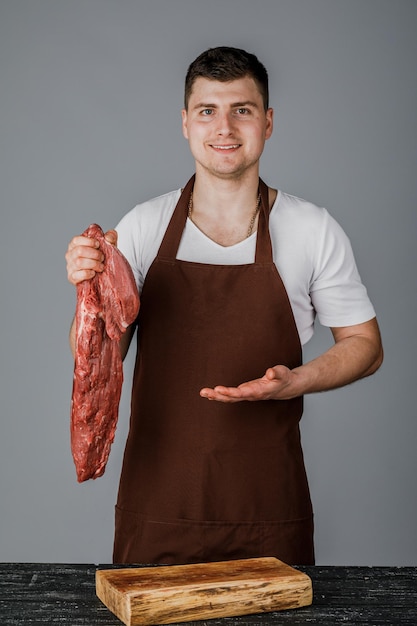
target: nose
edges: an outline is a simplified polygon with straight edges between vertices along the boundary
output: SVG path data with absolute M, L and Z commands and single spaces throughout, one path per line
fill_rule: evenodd
M 226 112 L 219 114 L 217 121 L 217 134 L 220 136 L 227 136 L 231 134 L 233 130 L 233 121 L 230 114 Z

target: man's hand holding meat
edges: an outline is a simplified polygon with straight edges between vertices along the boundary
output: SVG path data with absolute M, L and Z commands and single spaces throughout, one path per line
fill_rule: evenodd
M 99 242 L 93 238 L 77 235 L 70 242 L 65 256 L 67 264 L 67 274 L 69 282 L 75 285 L 82 281 L 93 278 L 96 273 L 104 271 L 104 256 L 99 246 Z M 114 230 L 110 230 L 105 233 L 106 240 L 113 245 L 117 245 L 117 232 Z

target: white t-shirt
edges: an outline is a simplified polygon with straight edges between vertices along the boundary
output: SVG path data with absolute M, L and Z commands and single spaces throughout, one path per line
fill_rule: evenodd
M 349 326 L 365 322 L 375 317 L 375 312 L 358 272 L 349 240 L 340 226 L 325 209 L 291 195 L 279 191 L 270 215 L 269 225 L 273 251 L 273 258 L 286 289 L 291 303 L 301 343 L 305 344 L 313 334 L 316 314 L 322 325 L 330 327 Z M 117 227 L 119 248 L 131 265 L 140 293 L 147 273 L 157 253 L 168 224 L 181 193 L 179 189 L 136 206 L 122 218 Z M 235 245 L 227 247 L 219 245 L 202 233 L 188 218 L 177 254 L 179 260 L 212 264 L 245 264 L 254 262 L 256 241 L 256 233 Z

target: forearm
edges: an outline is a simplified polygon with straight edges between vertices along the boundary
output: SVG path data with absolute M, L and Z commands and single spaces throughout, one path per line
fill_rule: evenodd
M 305 394 L 325 391 L 345 386 L 374 373 L 382 363 L 382 348 L 378 343 L 367 337 L 357 336 L 343 338 L 336 343 L 326 352 L 309 362 L 291 371 L 290 382 L 284 392 L 286 398 L 290 398 Z
M 226 402 L 269 400 L 286 400 L 306 394 L 333 389 L 344 386 L 375 372 L 382 363 L 383 353 L 380 335 L 377 322 L 374 318 L 368 322 L 350 327 L 332 328 L 335 344 L 330 349 L 311 361 L 292 370 L 285 366 L 278 364 L 269 368 L 261 378 L 242 383 L 237 387 L 227 387 L 219 385 L 213 388 L 204 388 L 200 391 L 200 395 L 210 400 Z

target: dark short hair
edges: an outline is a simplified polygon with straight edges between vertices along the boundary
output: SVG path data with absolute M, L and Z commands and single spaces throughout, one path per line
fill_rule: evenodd
M 254 54 L 249 53 L 241 49 L 230 47 L 218 47 L 208 49 L 197 57 L 191 64 L 188 69 L 185 80 L 184 105 L 186 110 L 195 80 L 200 77 L 223 82 L 227 82 L 247 76 L 252 77 L 255 81 L 262 96 L 265 110 L 268 109 L 269 101 L 268 78 L 267 70 Z

